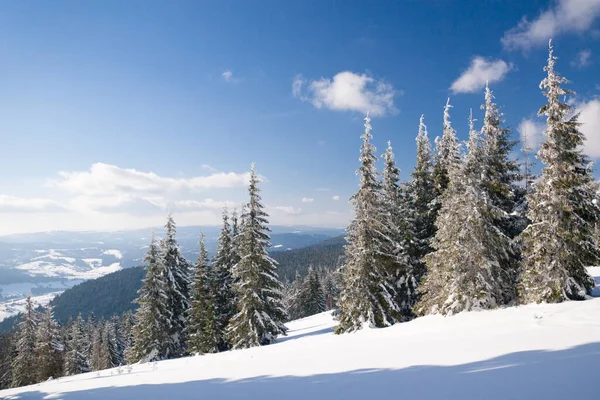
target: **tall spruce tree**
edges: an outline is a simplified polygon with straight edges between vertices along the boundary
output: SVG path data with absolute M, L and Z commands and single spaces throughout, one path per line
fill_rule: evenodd
M 361 165 L 357 172 L 360 177 L 359 189 L 351 198 L 356 215 L 347 229 L 347 239 L 348 244 L 345 248 L 345 264 L 343 268 L 344 286 L 339 300 L 340 312 L 340 321 L 335 331 L 339 333 L 351 332 L 360 329 L 364 323 L 378 327 L 387 326 L 397 321 L 400 316 L 399 308 L 395 301 L 396 295 L 395 286 L 388 281 L 390 263 L 396 260 L 396 255 L 388 252 L 394 246 L 393 239 L 386 235 L 390 228 L 388 219 L 383 211 L 382 196 L 382 185 L 378 178 L 376 167 L 377 158 L 375 154 L 376 149 L 371 142 L 372 137 L 370 119 L 367 114 L 365 121 L 365 130 L 362 139 L 360 160 Z
M 188 346 L 190 353 L 196 354 L 213 353 L 218 351 L 218 343 L 215 314 L 214 300 L 211 291 L 211 273 L 208 261 L 208 255 L 204 241 L 204 236 L 202 233 L 199 244 L 200 248 L 199 256 L 195 266 L 195 270 L 192 282 L 192 289 L 191 310 L 189 316 L 187 325 L 188 333 Z
M 36 334 L 36 368 L 39 380 L 44 381 L 51 377 L 56 378 L 62 375 L 62 365 L 63 363 L 62 354 L 64 346 L 61 342 L 61 335 L 58 323 L 54 320 L 52 308 L 49 304 L 41 315 Z
M 382 188 L 382 210 L 383 216 L 387 221 L 386 231 L 382 232 L 389 239 L 381 251 L 386 254 L 388 279 L 395 288 L 396 296 L 394 300 L 399 308 L 401 320 L 407 320 L 413 317 L 413 306 L 416 302 L 418 278 L 415 273 L 411 250 L 411 245 L 413 241 L 412 223 L 409 223 L 412 210 L 406 190 L 401 189 L 399 184 L 400 170 L 397 168 L 391 142 L 388 141 L 387 151 L 383 154 L 384 164 Z
M 431 246 L 431 242 L 435 234 L 435 220 L 437 216 L 435 204 L 437 197 L 437 193 L 433 178 L 434 158 L 427 132 L 427 128 L 424 122 L 424 116 L 421 115 L 418 134 L 416 139 L 417 147 L 416 163 L 408 189 L 410 200 L 412 216 L 411 224 L 412 226 L 413 240 L 411 244 L 411 250 L 413 262 L 413 267 L 419 281 L 425 273 L 425 265 L 422 258 L 432 250 Z
M 69 334 L 69 339 L 66 345 L 67 351 L 65 355 L 65 360 L 64 369 L 65 375 L 74 375 L 91 371 L 90 370 L 89 361 L 86 355 L 86 350 L 88 346 L 85 327 L 81 313 L 80 313 L 70 327 Z
M 463 311 L 494 308 L 504 303 L 504 272 L 500 262 L 505 258 L 510 247 L 510 240 L 494 223 L 496 210 L 482 185 L 482 168 L 485 161 L 485 154 L 478 131 L 474 129 L 472 114 L 470 120 L 470 138 L 466 160 L 460 167 L 450 169 L 450 183 L 442 198 L 442 207 L 436 223 L 437 230 L 433 245 L 435 251 L 425 256 L 428 273 L 421 287 L 422 296 L 418 307 L 421 314 L 433 313 L 454 314 Z
M 588 159 L 581 151 L 585 138 L 579 129 L 578 114 L 572 115 L 572 107 L 561 99 L 573 93 L 561 86 L 569 82 L 555 71 L 556 58 L 550 42 L 548 62 L 544 69 L 548 74 L 539 85 L 548 101 L 538 113 L 547 117 L 544 141 L 537 155 L 544 165 L 540 178 L 535 184 L 535 191 L 528 195 L 529 210 L 527 216 L 532 222 L 523 233 L 523 257 L 520 283 L 518 288 L 520 301 L 524 303 L 539 302 L 555 302 L 584 299 L 594 286 L 594 280 L 587 273 L 586 266 L 597 265 L 600 254 L 594 239 L 594 229 L 599 219 L 595 189 Z
M 231 319 L 236 312 L 236 308 L 235 295 L 233 289 L 233 278 L 232 274 L 233 262 L 233 241 L 232 232 L 227 211 L 225 208 L 223 211 L 223 224 L 218 241 L 217 252 L 212 266 L 211 289 L 214 299 L 214 308 L 216 328 L 217 346 L 220 352 L 228 349 L 229 345 L 226 339 L 226 329 Z
M 15 335 L 11 332 L 9 333 L 0 333 L 0 390 L 10 388 L 13 380 L 12 375 L 12 361 L 16 354 L 15 343 Z
M 166 232 L 166 237 L 160 242 L 161 252 L 161 263 L 163 267 L 163 278 L 166 284 L 166 303 L 169 318 L 168 323 L 168 337 L 165 344 L 165 358 L 176 358 L 185 355 L 186 351 L 186 340 L 185 333 L 186 315 L 190 305 L 189 301 L 190 287 L 190 266 L 181 253 L 179 246 L 176 239 L 176 225 L 171 215 L 169 215 L 165 226 Z
M 25 309 L 21 317 L 21 321 L 18 326 L 18 330 L 16 334 L 16 355 L 12 363 L 12 386 L 16 387 L 28 385 L 36 383 L 38 377 L 36 368 L 37 362 L 36 348 L 38 324 L 40 320 L 40 315 L 36 310 L 30 293 L 25 301 Z
M 436 138 L 436 152 L 435 163 L 433 169 L 433 179 L 437 193 L 438 199 L 445 191 L 450 183 L 450 174 L 461 164 L 460 145 L 456 136 L 456 132 L 453 128 L 450 119 L 450 109 L 452 106 L 449 98 L 444 108 L 443 121 L 443 134 L 441 138 Z M 441 206 L 441 201 L 435 203 L 434 211 L 438 211 Z
M 166 347 L 170 327 L 171 313 L 167 303 L 167 285 L 165 277 L 164 267 L 154 235 L 153 233 L 150 245 L 144 260 L 146 264 L 146 274 L 139 292 L 139 297 L 135 300 L 139 305 L 135 315 L 135 322 L 133 329 L 134 344 L 129 354 L 129 363 L 141 361 L 153 361 L 166 358 L 168 354 Z
M 308 275 L 303 279 L 300 289 L 299 298 L 301 313 L 301 317 L 313 315 L 325 311 L 325 299 L 323 289 L 319 277 L 318 272 L 310 266 L 308 271 Z
M 252 163 L 250 181 L 248 190 L 250 198 L 242 215 L 242 222 L 239 237 L 239 250 L 240 261 L 235 265 L 234 270 L 235 289 L 237 294 L 238 313 L 231 319 L 228 329 L 228 339 L 233 348 L 245 348 L 273 343 L 278 335 L 287 333 L 287 329 L 284 324 L 286 315 L 282 300 L 282 285 L 276 273 L 277 262 L 269 256 L 267 249 L 271 247 L 267 216 L 261 201 L 258 176 Z

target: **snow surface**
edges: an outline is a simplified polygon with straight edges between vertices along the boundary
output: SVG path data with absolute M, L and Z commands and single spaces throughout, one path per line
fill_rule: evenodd
M 11 300 L 0 302 L 0 322 L 6 318 L 24 311 L 25 307 L 26 299 L 19 299 L 17 300 Z M 57 291 L 38 296 L 32 296 L 33 304 L 44 306 L 48 304 L 53 298 L 63 291 Z
M 588 301 L 524 306 L 490 311 L 463 313 L 451 317 L 429 316 L 383 329 L 364 329 L 356 333 L 338 336 L 331 333 L 335 322 L 328 312 L 289 323 L 289 336 L 270 346 L 118 368 L 59 379 L 23 388 L 0 391 L 0 399 L 36 399 L 94 400 L 157 399 L 284 399 L 288 400 L 400 398 L 411 399 L 482 399 L 495 400 L 518 399 L 590 399 L 598 397 L 598 361 L 600 354 L 600 297 Z
M 120 260 L 121 259 L 123 258 L 121 251 L 116 249 L 112 249 L 110 250 L 106 250 L 102 253 L 105 255 L 111 255 Z

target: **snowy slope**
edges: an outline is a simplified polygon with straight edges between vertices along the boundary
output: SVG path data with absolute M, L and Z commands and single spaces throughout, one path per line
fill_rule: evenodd
M 430 316 L 384 329 L 366 329 L 356 333 L 337 336 L 330 332 L 334 322 L 328 312 L 289 323 L 290 335 L 270 346 L 133 366 L 64 378 L 28 387 L 0 392 L 0 398 L 11 399 L 121 400 L 130 399 L 284 399 L 288 400 L 345 399 L 397 398 L 414 399 L 543 399 L 598 398 L 600 342 L 600 297 L 586 302 L 571 302 L 554 305 L 532 305 L 491 311 L 464 313 L 451 317 Z
M 20 299 L 16 300 L 8 300 L 0 302 L 0 321 L 6 318 L 24 311 L 25 307 L 26 299 Z M 32 300 L 36 306 L 44 306 L 48 304 L 51 300 L 63 291 L 57 291 L 38 296 L 32 296 Z

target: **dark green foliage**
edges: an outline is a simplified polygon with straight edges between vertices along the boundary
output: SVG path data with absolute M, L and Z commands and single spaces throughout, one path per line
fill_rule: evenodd
M 303 276 L 307 274 L 309 266 L 322 267 L 332 270 L 340 267 L 343 263 L 344 247 L 347 243 L 344 236 L 338 236 L 324 241 L 324 242 L 302 248 L 285 251 L 272 252 L 270 256 L 278 262 L 278 273 L 283 279 L 292 280 L 295 278 L 296 271 Z
M 15 338 L 14 334 L 4 333 L 0 335 L 0 390 L 6 389 L 10 387 L 13 381 L 12 376 L 12 360 L 16 355 L 15 342 Z
M 15 345 L 16 351 L 12 361 L 12 386 L 15 387 L 33 384 L 37 382 L 38 374 L 35 366 L 37 365 L 37 355 L 36 350 L 38 326 L 40 319 L 40 315 L 35 309 L 30 295 L 28 296 L 24 313 L 18 315 L 20 320 L 16 334 Z

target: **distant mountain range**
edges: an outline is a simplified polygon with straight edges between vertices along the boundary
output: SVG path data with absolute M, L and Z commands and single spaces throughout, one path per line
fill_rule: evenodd
M 33 295 L 40 296 L 52 293 L 56 294 L 84 281 L 101 277 L 113 272 L 141 265 L 151 236 L 151 228 L 113 232 L 66 232 L 62 231 L 0 236 L 0 321 L 5 317 L 19 311 L 20 304 L 18 300 L 23 299 L 30 291 Z M 274 253 L 296 249 L 320 243 L 343 233 L 343 229 L 291 226 L 272 226 L 271 242 L 273 246 L 270 251 Z M 198 255 L 198 241 L 201 232 L 205 234 L 208 251 L 213 255 L 216 250 L 218 236 L 221 228 L 213 226 L 189 226 L 177 228 L 177 238 L 184 255 L 189 261 L 195 261 Z M 154 230 L 157 237 L 161 237 L 164 233 L 163 228 Z M 48 301 L 53 296 L 44 296 L 44 301 Z

